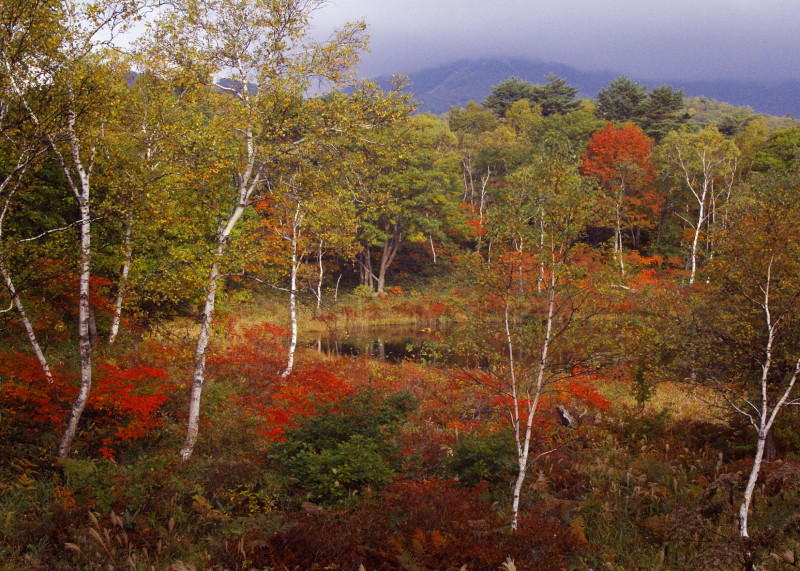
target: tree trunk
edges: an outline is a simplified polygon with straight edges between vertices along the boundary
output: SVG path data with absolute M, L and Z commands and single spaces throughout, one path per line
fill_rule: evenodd
M 322 290 L 324 274 L 323 259 L 324 252 L 323 251 L 323 242 L 321 239 L 319 243 L 318 254 L 318 277 L 316 291 L 316 310 L 319 311 L 322 305 Z
M 96 322 L 95 313 L 93 307 L 90 302 L 89 307 L 89 323 L 88 321 L 89 329 L 89 336 L 90 342 L 93 347 L 96 345 L 98 338 L 98 334 Z
M 242 180 L 249 181 L 249 185 L 242 184 L 239 190 L 239 202 L 231 214 L 224 228 L 219 224 L 217 231 L 217 245 L 215 255 L 211 265 L 207 282 L 205 303 L 195 350 L 195 361 L 192 380 L 187 427 L 187 433 L 184 445 L 179 454 L 183 461 L 187 461 L 191 457 L 198 436 L 199 426 L 200 403 L 205 379 L 206 355 L 210 339 L 212 319 L 215 308 L 215 301 L 218 284 L 220 266 L 228 239 L 235 226 L 247 207 L 250 198 L 259 181 L 258 173 L 252 176 L 252 168 L 249 168 Z
M 362 286 L 368 286 L 372 291 L 373 285 L 374 274 L 372 270 L 372 261 L 370 249 L 368 244 L 365 244 L 361 253 L 360 274 Z
M 291 335 L 286 367 L 281 374 L 282 379 L 288 377 L 292 372 L 297 343 L 298 332 L 297 313 L 297 276 L 300 264 L 302 263 L 302 256 L 298 256 L 298 244 L 300 237 L 300 226 L 302 222 L 303 216 L 300 203 L 298 201 L 292 223 L 291 252 L 291 268 L 290 285 L 289 306 Z M 320 256 L 321 254 L 321 243 L 320 245 Z
M 210 337 L 210 332 L 215 306 L 215 300 L 219 275 L 219 264 L 224 252 L 224 240 L 219 238 L 216 254 L 208 276 L 206 295 L 203 312 L 201 318 L 200 330 L 196 343 L 194 367 L 192 380 L 187 427 L 187 433 L 184 445 L 180 452 L 181 460 L 186 461 L 191 457 L 198 435 L 201 397 L 205 379 L 206 355 Z
M 689 283 L 691 285 L 695 281 L 697 266 L 697 256 L 699 240 L 702 225 L 705 220 L 705 193 L 703 193 L 703 199 L 699 201 L 699 209 L 698 220 L 694 230 L 691 252 L 691 258 L 690 263 L 691 271 Z
M 290 283 L 289 302 L 290 332 L 291 331 L 290 343 L 287 356 L 287 363 L 285 368 L 281 374 L 282 379 L 288 377 L 292 372 L 297 344 L 298 331 L 297 310 L 297 295 L 296 293 L 298 264 L 297 257 L 297 246 L 296 241 L 293 241 L 292 263 Z
M 617 257 L 621 274 L 624 278 L 625 273 L 625 269 L 623 255 L 622 225 L 621 210 L 621 204 L 617 204 L 615 220 L 615 237 L 614 252 Z
M 640 250 L 641 240 L 641 228 L 637 226 L 631 228 L 631 232 L 632 246 L 634 250 Z
M 766 441 L 766 431 L 760 430 L 758 436 L 756 451 L 750 475 L 746 486 L 742 503 L 739 510 L 739 529 L 740 537 L 745 538 L 749 538 L 748 527 L 748 519 L 750 506 L 762 463 Z
M 763 461 L 769 463 L 774 462 L 777 458 L 777 449 L 775 440 L 774 427 L 774 423 L 767 432 L 765 445 L 764 456 Z
M 4 180 L 0 184 L 0 191 L 7 191 L 0 213 L 0 271 L 11 299 L 12 303 L 22 322 L 33 351 L 48 382 L 53 382 L 53 377 L 46 358 L 36 336 L 31 322 L 28 317 L 21 299 L 16 290 L 11 273 L 5 264 L 5 259 L 3 251 L 3 224 L 12 198 L 19 187 L 22 177 L 29 165 L 29 158 L 23 154 L 19 159 L 15 168 L 5 176 Z M 5 105 L 0 104 L 4 110 L 0 114 L 3 118 L 7 109 Z
M 14 306 L 22 322 L 24 327 L 33 351 L 39 363 L 43 373 L 48 382 L 53 382 L 53 377 L 46 358 L 37 339 L 32 325 L 25 311 L 24 306 L 15 288 L 11 275 L 5 266 L 2 256 L 0 254 L 0 270 L 12 300 Z
M 517 530 L 519 523 L 519 509 L 522 487 L 524 483 L 529 463 L 530 446 L 533 422 L 544 386 L 546 371 L 549 365 L 549 354 L 552 335 L 553 320 L 555 315 L 555 275 L 553 271 L 548 286 L 548 315 L 546 320 L 545 333 L 541 347 L 541 353 L 532 403 L 530 404 L 526 422 L 524 439 L 520 441 L 519 429 L 516 430 L 518 455 L 518 472 L 513 493 L 511 530 Z M 507 305 L 506 307 L 506 328 L 509 346 L 509 354 L 513 364 L 513 354 L 508 324 Z M 514 408 L 518 411 L 518 391 L 514 388 Z M 528 399 L 530 403 L 530 396 L 528 392 Z
M 86 183 L 80 203 L 81 228 L 80 269 L 79 302 L 79 352 L 81 381 L 79 393 L 72 405 L 66 428 L 59 446 L 58 454 L 62 458 L 67 458 L 77 431 L 77 427 L 89 396 L 92 382 L 92 348 L 89 329 L 90 313 L 89 295 L 90 285 L 91 239 L 91 221 L 88 197 L 88 182 Z
M 399 224 L 392 224 L 392 236 L 386 240 L 383 247 L 377 283 L 377 293 L 383 293 L 385 284 L 386 272 L 388 268 L 394 260 L 399 248 L 401 236 Z
M 133 251 L 132 244 L 132 237 L 133 215 L 129 211 L 126 221 L 123 248 L 124 257 L 119 279 L 114 307 L 111 327 L 108 342 L 109 345 L 113 345 L 119 333 L 124 296 L 127 284 L 130 269 L 132 261 L 132 255 Z
M 487 185 L 491 176 L 491 169 L 487 167 L 487 173 L 485 177 L 481 177 L 481 189 L 479 207 L 479 221 L 477 243 L 476 250 L 479 251 L 482 243 L 484 224 L 484 214 L 486 198 L 486 191 Z

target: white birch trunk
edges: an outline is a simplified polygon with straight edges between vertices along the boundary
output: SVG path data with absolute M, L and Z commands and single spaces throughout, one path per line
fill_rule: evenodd
M 53 135 L 47 133 L 44 137 L 53 152 L 78 203 L 80 216 L 79 309 L 79 356 L 81 377 L 79 393 L 71 408 L 66 428 L 58 448 L 58 453 L 61 458 L 66 458 L 69 454 L 77 430 L 77 426 L 91 390 L 92 374 L 92 349 L 89 328 L 91 313 L 89 303 L 90 270 L 91 266 L 91 239 L 90 178 L 94 162 L 95 148 L 91 146 L 89 158 L 85 159 L 81 154 L 81 142 L 76 131 L 77 117 L 73 91 L 68 89 L 70 100 L 66 111 L 67 119 L 64 131 L 69 151 L 69 161 L 59 148 Z M 18 84 L 7 60 L 3 60 L 12 88 L 34 124 L 40 128 L 41 123 Z
M 124 257 L 115 301 L 111 327 L 108 342 L 109 345 L 113 345 L 119 333 L 124 297 L 131 265 L 133 252 L 132 241 L 133 213 L 129 212 L 126 219 L 125 231 L 123 245 Z
M 698 199 L 699 208 L 697 222 L 694 228 L 693 238 L 690 257 L 691 271 L 689 282 L 690 286 L 694 283 L 697 270 L 697 256 L 699 240 L 701 229 L 706 217 L 705 210 L 705 204 L 706 192 L 704 190 Z
M 318 253 L 318 277 L 316 289 L 316 308 L 318 312 L 321 308 L 322 304 L 322 291 L 324 275 L 323 258 L 324 253 L 323 248 L 323 240 L 320 240 L 319 244 Z
M 13 171 L 7 175 L 0 185 L 0 191 L 4 192 L 8 189 L 0 215 L 0 271 L 12 301 L 13 306 L 21 320 L 32 349 L 48 382 L 53 382 L 53 377 L 46 358 L 36 336 L 35 331 L 14 285 L 11 273 L 6 266 L 3 250 L 3 225 L 12 199 L 15 194 L 22 176 L 27 169 L 29 162 L 28 157 L 23 153 Z M 16 183 L 11 182 L 17 177 Z
M 287 358 L 287 364 L 281 375 L 282 379 L 288 377 L 293 370 L 294 360 L 297 344 L 298 332 L 297 309 L 297 274 L 301 261 L 298 255 L 298 243 L 300 236 L 300 227 L 302 216 L 299 203 L 294 216 L 292 227 L 292 237 L 291 241 L 292 255 L 289 300 L 290 334 L 290 343 Z
M 773 319 L 770 304 L 772 259 L 767 268 L 766 285 L 760 289 L 764 295 L 764 300 L 761 306 L 763 310 L 768 334 L 760 384 L 760 405 L 757 409 L 759 417 L 755 418 L 745 410 L 735 407 L 737 411 L 745 415 L 756 430 L 757 436 L 756 452 L 751 470 L 739 510 L 739 533 L 741 538 L 749 538 L 748 520 L 753 495 L 763 461 L 767 438 L 781 409 L 786 405 L 792 393 L 800 371 L 800 358 L 796 361 L 793 373 L 788 381 L 782 395 L 776 400 L 770 411 L 768 388 L 774 346 L 778 330 L 782 323 L 786 313 L 781 314 L 777 319 Z
M 48 382 L 53 382 L 53 376 L 47 360 L 35 334 L 34 329 L 25 311 L 24 306 L 15 288 L 11 275 L 5 265 L 2 255 L 0 255 L 0 271 L 10 295 L 15 309 L 20 317 L 33 351 L 39 363 L 43 373 Z
M 749 538 L 748 526 L 749 512 L 752 501 L 753 495 L 760 471 L 762 463 L 766 441 L 766 433 L 759 432 L 757 441 L 756 452 L 753 464 L 743 496 L 743 500 L 739 509 L 739 533 L 741 538 Z
M 491 175 L 491 170 L 487 166 L 487 173 L 485 177 L 481 177 L 481 186 L 479 208 L 479 222 L 477 243 L 479 250 L 482 243 L 484 223 L 484 214 L 486 199 L 486 188 Z
M 625 274 L 625 269 L 623 256 L 622 223 L 622 203 L 623 187 L 620 187 L 615 214 L 615 238 L 614 251 L 617 258 L 621 274 L 624 278 Z
M 206 286 L 206 297 L 201 322 L 201 326 L 196 343 L 194 368 L 193 370 L 186 438 L 183 446 L 179 453 L 182 460 L 187 461 L 193 453 L 198 436 L 201 398 L 205 380 L 206 353 L 211 339 L 211 326 L 214 312 L 220 265 L 231 233 L 247 208 L 254 193 L 260 182 L 260 168 L 257 168 L 254 138 L 252 132 L 248 130 L 246 134 L 248 161 L 245 170 L 239 178 L 238 202 L 229 217 L 224 227 L 217 229 L 216 251 L 211 266 Z
M 517 530 L 519 523 L 519 507 L 522 489 L 529 464 L 530 448 L 533 421 L 538 408 L 539 401 L 544 388 L 545 374 L 549 365 L 549 353 L 552 334 L 552 328 L 555 311 L 555 276 L 554 271 L 548 285 L 549 289 L 548 312 L 545 329 L 545 333 L 541 347 L 541 353 L 534 390 L 532 403 L 530 392 L 526 393 L 529 404 L 529 410 L 526 420 L 524 438 L 521 443 L 517 435 L 518 461 L 518 475 L 513 489 L 511 530 Z M 515 402 L 515 409 L 519 409 Z
M 91 390 L 92 380 L 92 344 L 90 328 L 91 312 L 90 301 L 91 251 L 91 240 L 90 179 L 95 157 L 95 148 L 91 147 L 89 159 L 85 162 L 81 154 L 81 143 L 75 129 L 76 121 L 75 108 L 69 108 L 67 131 L 71 162 L 77 176 L 77 184 L 64 157 L 58 150 L 53 140 L 49 142 L 55 152 L 79 205 L 80 217 L 79 324 L 79 332 L 80 388 L 78 396 L 72 405 L 66 428 L 57 452 L 62 459 L 68 457 L 80 420 Z
M 199 431 L 199 422 L 201 399 L 205 379 L 206 359 L 207 351 L 211 336 L 211 331 L 219 274 L 219 263 L 224 253 L 224 239 L 219 239 L 215 258 L 211 266 L 207 282 L 207 288 L 202 317 L 194 355 L 194 365 L 188 415 L 187 433 L 184 445 L 180 452 L 181 460 L 186 461 L 191 457 L 196 443 Z
M 80 206 L 81 222 L 80 276 L 79 293 L 79 345 L 80 375 L 81 379 L 79 393 L 72 405 L 65 430 L 59 446 L 58 453 L 61 458 L 67 458 L 69 454 L 77 431 L 77 427 L 90 394 L 92 382 L 92 347 L 89 328 L 90 312 L 90 275 L 91 253 L 91 221 L 89 205 L 89 195 L 88 176 L 80 176 L 85 180 L 84 191 Z

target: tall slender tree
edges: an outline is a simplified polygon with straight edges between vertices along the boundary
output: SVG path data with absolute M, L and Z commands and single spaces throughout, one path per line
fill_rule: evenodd
M 714 389 L 731 411 L 745 419 L 755 435 L 755 449 L 753 461 L 738 511 L 740 537 L 747 540 L 751 535 L 749 516 L 769 439 L 776 421 L 788 406 L 800 404 L 797 389 L 800 366 L 800 269 L 797 262 L 800 251 L 800 233 L 795 222 L 800 212 L 800 189 L 796 180 L 782 179 L 778 181 L 759 180 L 747 196 L 740 197 L 732 207 L 730 223 L 719 240 L 718 254 L 709 268 L 711 279 L 702 294 L 694 298 L 694 318 L 682 336 L 690 346 L 691 362 L 685 363 L 687 379 Z M 747 569 L 754 569 L 753 553 L 749 552 L 745 563 Z
M 739 151 L 734 142 L 724 138 L 715 126 L 710 126 L 697 133 L 684 130 L 671 132 L 660 145 L 659 150 L 662 163 L 672 177 L 679 192 L 688 193 L 689 202 L 684 202 L 685 210 L 679 211 L 679 215 L 692 232 L 688 247 L 687 266 L 690 272 L 689 285 L 695 282 L 702 246 L 701 238 L 706 234 L 705 249 L 708 258 L 714 257 L 714 232 L 726 225 L 728 203 L 737 178 Z
M 266 188 L 265 181 L 284 155 L 291 154 L 307 135 L 307 126 L 314 118 L 303 114 L 303 95 L 318 81 L 342 86 L 365 43 L 363 23 L 349 24 L 338 30 L 327 43 L 315 43 L 308 38 L 309 20 L 313 12 L 324 5 L 323 0 L 283 0 L 279 2 L 264 0 L 179 0 L 153 26 L 146 46 L 153 69 L 174 82 L 175 88 L 189 92 L 188 103 L 211 110 L 213 126 L 224 140 L 227 150 L 213 165 L 206 163 L 216 174 L 210 178 L 193 177 L 199 191 L 211 200 L 215 228 L 199 332 L 196 343 L 187 433 L 180 455 L 185 461 L 192 455 L 198 435 L 201 397 L 205 380 L 205 367 L 218 288 L 225 258 L 238 224 Z M 195 135 L 188 131 L 182 134 L 189 143 Z
M 586 277 L 579 262 L 581 246 L 578 240 L 592 214 L 592 190 L 580 176 L 574 163 L 557 148 L 540 149 L 532 164 L 521 168 L 510 176 L 489 217 L 489 232 L 494 236 L 492 256 L 473 265 L 476 300 L 470 307 L 470 319 L 464 337 L 480 365 L 479 371 L 466 373 L 481 384 L 497 392 L 512 429 L 517 455 L 517 470 L 512 495 L 512 529 L 518 528 L 523 489 L 529 469 L 536 459 L 553 451 L 534 449 L 534 428 L 544 397 L 573 374 L 576 368 L 586 364 L 587 350 L 578 343 L 579 324 L 587 325 L 590 317 L 586 303 L 590 289 L 582 281 Z
M 80 366 L 80 391 L 73 404 L 58 452 L 62 458 L 69 455 L 82 413 L 90 394 L 92 382 L 91 310 L 89 296 L 92 257 L 93 185 L 92 175 L 104 137 L 104 123 L 114 110 L 113 99 L 108 92 L 125 80 L 119 71 L 108 67 L 109 62 L 102 52 L 102 48 L 113 40 L 114 36 L 132 24 L 141 8 L 141 2 L 123 0 L 98 0 L 94 2 L 34 2 L 32 6 L 38 18 L 44 14 L 44 21 L 33 21 L 22 18 L 23 28 L 15 28 L 24 36 L 29 32 L 54 34 L 20 66 L 13 66 L 15 42 L 7 42 L 0 56 L 13 96 L 26 113 L 28 119 L 41 133 L 64 176 L 67 188 L 77 203 L 80 224 L 78 349 Z M 57 14 L 57 25 L 51 20 Z

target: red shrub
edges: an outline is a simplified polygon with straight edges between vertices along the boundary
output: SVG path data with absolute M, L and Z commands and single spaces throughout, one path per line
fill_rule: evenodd
M 140 439 L 146 436 L 149 430 L 161 424 L 162 420 L 156 414 L 168 398 L 167 393 L 176 390 L 175 385 L 168 383 L 169 378 L 164 370 L 145 366 L 141 366 L 123 370 L 112 364 L 100 364 L 95 377 L 95 387 L 87 406 L 94 421 L 106 426 L 110 434 L 102 438 L 101 454 L 106 457 L 114 457 L 114 447 L 119 445 L 122 441 Z
M 105 457 L 113 457 L 117 447 L 124 441 L 142 439 L 154 427 L 162 423 L 157 413 L 167 399 L 168 392 L 175 389 L 163 369 L 143 366 L 124 369 L 110 363 L 101 363 L 97 368 L 81 427 L 90 440 L 99 441 L 99 450 Z M 46 429 L 60 430 L 65 423 L 72 402 L 77 395 L 78 387 L 63 371 L 53 370 L 54 381 L 48 382 L 34 357 L 18 353 L 3 353 L 0 362 L 0 406 L 8 416 L 8 424 L 37 430 Z
M 255 551 L 247 554 L 257 566 L 282 565 L 288 568 L 311 569 L 337 565 L 343 568 L 356 568 L 360 563 L 369 569 L 397 570 L 411 568 L 459 568 L 466 564 L 471 569 L 497 569 L 507 557 L 513 558 L 518 569 L 551 570 L 564 568 L 566 557 L 582 547 L 575 535 L 559 523 L 531 514 L 523 516 L 519 530 L 511 533 L 504 517 L 495 512 L 490 503 L 482 498 L 486 486 L 465 488 L 452 481 L 433 479 L 422 482 L 396 482 L 379 496 L 365 500 L 357 510 L 348 513 L 311 510 L 289 516 L 290 529 L 268 537 L 248 537 Z
M 269 323 L 263 322 L 255 325 L 242 327 L 241 331 L 230 333 L 226 346 L 212 354 L 208 360 L 207 377 L 219 379 L 223 378 L 243 380 L 252 383 L 276 377 L 285 363 L 285 353 L 282 342 L 287 333 L 282 329 Z M 228 330 L 235 329 L 235 323 L 228 323 Z
M 260 384 L 241 396 L 240 405 L 247 413 L 256 416 L 262 421 L 261 430 L 262 434 L 271 440 L 278 440 L 288 430 L 297 426 L 299 419 L 317 414 L 321 406 L 335 402 L 351 392 L 351 385 L 320 364 L 297 370 L 284 379 L 276 375 L 269 383 Z

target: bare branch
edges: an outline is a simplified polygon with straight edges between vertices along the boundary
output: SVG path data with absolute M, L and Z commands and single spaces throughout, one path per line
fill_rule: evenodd
M 29 238 L 21 239 L 16 242 L 17 244 L 21 243 L 30 242 L 37 240 L 51 234 L 62 231 L 67 230 L 73 227 L 81 225 L 85 221 L 78 220 L 65 226 L 53 229 L 47 230 L 38 235 Z M 101 216 L 89 219 L 89 222 L 94 222 L 106 218 Z

